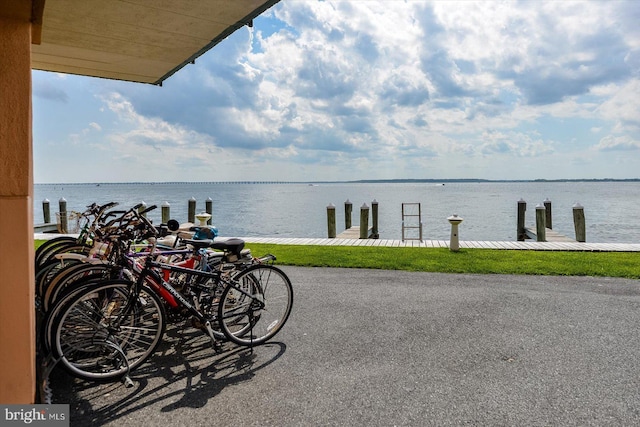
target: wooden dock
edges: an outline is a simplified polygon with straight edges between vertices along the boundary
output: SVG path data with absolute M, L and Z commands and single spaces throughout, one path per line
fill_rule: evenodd
M 337 239 L 360 239 L 360 227 L 358 224 L 347 229 L 334 237 Z M 367 235 L 369 239 L 375 238 L 372 233 L 372 227 L 368 227 Z
M 58 233 L 58 227 L 57 223 L 42 223 L 38 224 L 34 224 L 34 232 L 37 233 Z
M 462 240 L 458 243 L 461 249 L 525 250 L 560 251 L 612 252 L 640 252 L 640 243 L 595 243 L 573 242 L 547 242 L 525 241 L 468 241 Z M 295 245 L 340 246 L 360 246 L 395 247 L 449 248 L 449 240 L 427 240 L 419 241 L 415 240 L 367 239 L 304 238 L 253 237 L 240 237 L 249 245 L 253 243 Z M 60 234 L 35 233 L 34 239 L 50 239 L 61 235 Z M 225 236 L 217 238 L 223 240 Z
M 461 240 L 458 246 L 462 249 L 485 249 L 508 250 L 565 251 L 606 252 L 640 252 L 640 243 L 597 243 L 571 242 L 501 241 L 467 241 Z M 340 246 L 369 246 L 382 247 L 449 248 L 449 240 L 427 240 L 419 241 L 415 240 L 365 239 L 295 238 L 249 237 L 241 237 L 248 245 L 254 243 L 297 245 Z
M 576 242 L 576 240 L 569 237 L 549 228 L 545 228 L 545 242 Z M 537 241 L 537 233 L 535 228 L 531 227 L 525 228 L 525 233 L 527 238 L 532 240 Z

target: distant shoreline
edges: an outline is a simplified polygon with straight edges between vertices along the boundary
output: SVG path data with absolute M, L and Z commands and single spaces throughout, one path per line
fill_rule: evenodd
M 607 178 L 599 179 L 533 179 L 529 180 L 487 179 L 472 179 L 379 179 L 320 181 L 277 181 L 265 180 L 219 181 L 173 181 L 153 182 L 149 181 L 115 182 L 98 182 L 56 183 L 35 183 L 35 185 L 112 185 L 133 184 L 144 185 L 167 184 L 324 184 L 345 183 L 349 184 L 366 183 L 378 183 L 382 184 L 389 183 L 529 183 L 535 183 L 546 182 L 551 183 L 558 182 L 562 183 L 571 182 L 640 182 L 640 178 L 620 179 Z

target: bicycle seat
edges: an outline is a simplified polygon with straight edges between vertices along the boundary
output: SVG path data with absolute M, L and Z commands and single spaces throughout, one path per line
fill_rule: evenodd
M 226 240 L 213 242 L 211 245 L 212 248 L 226 251 L 230 252 L 235 255 L 240 255 L 243 248 L 244 248 L 245 242 L 244 240 L 237 238 L 231 238 Z

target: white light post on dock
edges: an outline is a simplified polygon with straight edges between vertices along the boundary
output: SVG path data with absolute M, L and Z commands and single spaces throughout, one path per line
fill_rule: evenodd
M 202 212 L 194 216 L 199 222 L 200 223 L 199 226 L 201 227 L 205 227 L 207 226 L 207 222 L 212 216 L 212 215 L 206 212 Z
M 459 249 L 459 243 L 458 228 L 459 224 L 464 220 L 456 214 L 454 214 L 446 219 L 451 223 L 450 245 L 449 246 L 451 251 L 457 252 Z

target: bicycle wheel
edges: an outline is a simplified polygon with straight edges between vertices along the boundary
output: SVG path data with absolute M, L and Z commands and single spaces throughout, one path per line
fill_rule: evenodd
M 222 330 L 229 340 L 239 345 L 250 346 L 262 344 L 277 334 L 285 324 L 291 312 L 293 300 L 293 289 L 290 281 L 286 274 L 276 267 L 269 265 L 254 265 L 237 274 L 223 292 L 220 299 L 218 319 Z
M 50 250 L 46 252 L 45 256 L 41 257 L 39 266 L 36 271 L 41 268 L 49 262 L 55 259 L 55 256 L 59 254 L 70 253 L 74 253 L 88 255 L 92 247 L 92 246 L 75 243 L 68 242 L 68 243 L 55 246 Z
M 44 291 L 41 301 L 41 308 L 43 312 L 49 311 L 56 302 L 74 288 L 90 282 L 96 282 L 109 280 L 117 278 L 111 274 L 112 270 L 112 266 L 100 265 L 89 265 L 83 264 L 72 266 L 52 279 Z
M 63 271 L 75 265 L 81 264 L 81 260 L 71 259 L 60 260 L 53 258 L 42 266 L 35 276 L 35 291 L 37 297 L 42 298 L 44 295 L 48 286 L 55 277 Z
M 123 376 L 143 363 L 155 350 L 160 342 L 166 326 L 166 317 L 162 302 L 156 294 L 146 287 L 135 293 L 131 282 L 115 281 L 110 283 L 102 283 L 95 286 L 87 287 L 84 291 L 74 295 L 60 311 L 52 326 L 52 348 L 54 357 L 59 357 L 63 367 L 75 377 L 92 380 L 112 380 Z
M 60 312 L 62 308 L 66 308 L 69 302 L 74 296 L 84 292 L 88 289 L 102 283 L 88 280 L 79 284 L 72 289 L 71 289 L 58 299 L 56 301 L 46 312 L 42 311 L 43 318 L 41 322 L 41 333 L 40 340 L 42 344 L 43 353 L 47 354 L 52 353 L 52 343 L 54 339 L 53 329 L 54 321 L 57 321 Z
M 35 268 L 36 272 L 50 259 L 51 253 L 65 246 L 77 245 L 77 240 L 75 237 L 65 236 L 60 236 L 53 239 L 48 240 L 38 247 L 35 254 Z

